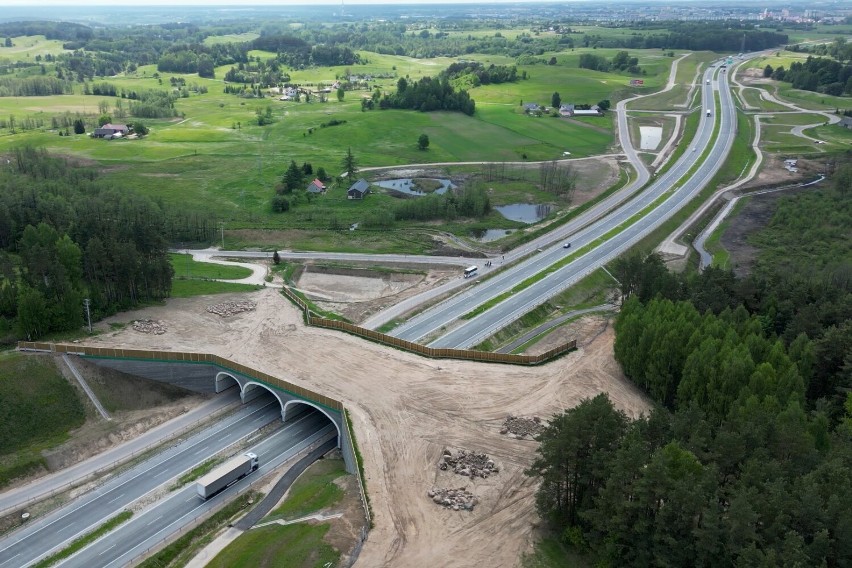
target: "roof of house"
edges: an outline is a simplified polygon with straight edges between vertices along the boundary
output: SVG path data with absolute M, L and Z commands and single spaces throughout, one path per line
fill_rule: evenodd
M 369 183 L 365 179 L 361 178 L 351 186 L 348 191 L 351 192 L 355 191 L 363 194 L 364 193 L 369 190 Z
M 540 108 L 540 106 L 536 103 L 525 103 L 524 105 L 524 109 L 527 110 L 536 110 Z
M 326 189 L 326 187 L 319 179 L 315 179 L 307 186 L 307 191 L 312 192 L 320 192 Z
M 105 130 L 108 129 L 113 130 L 124 131 L 128 130 L 128 126 L 121 124 L 115 124 L 107 123 L 100 127 Z

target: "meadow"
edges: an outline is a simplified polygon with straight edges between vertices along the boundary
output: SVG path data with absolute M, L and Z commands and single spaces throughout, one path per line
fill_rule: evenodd
M 608 153 L 614 142 L 613 115 L 570 120 L 552 116 L 534 117 L 524 114 L 520 103 L 535 101 L 548 106 L 555 91 L 564 103 L 593 104 L 659 88 L 665 83 L 672 59 L 659 50 L 631 50 L 646 73 L 644 88 L 630 88 L 628 74 L 597 72 L 578 68 L 580 53 L 589 52 L 609 59 L 619 51 L 614 49 L 579 49 L 542 55 L 540 62 L 556 57 L 556 65 L 538 64 L 517 66 L 519 74 L 526 72 L 528 79 L 509 84 L 485 85 L 470 90 L 478 108 L 472 117 L 458 113 L 397 110 L 361 111 L 361 99 L 376 87 L 385 92 L 396 90 L 397 77 L 376 80 L 369 90 L 345 92 L 342 102 L 332 93 L 326 102 L 279 101 L 276 97 L 253 99 L 223 93 L 223 77 L 230 66 L 218 67 L 212 79 L 174 73 L 157 73 L 155 65 L 140 66 L 135 72 L 95 80 L 126 90 L 171 89 L 170 78 L 184 79 L 191 95 L 176 100 L 177 118 L 143 120 L 150 131 L 146 138 L 105 141 L 84 135 L 60 136 L 49 128 L 51 117 L 77 113 L 97 117 L 100 103 L 108 104 L 115 122 L 133 122 L 115 109 L 118 98 L 82 94 L 82 85 L 75 85 L 75 94 L 49 97 L 0 97 L 0 116 L 39 119 L 45 127 L 34 130 L 0 133 L 0 153 L 25 142 L 102 165 L 113 182 L 156 198 L 170 206 L 205 211 L 226 222 L 227 241 L 255 245 L 251 230 L 322 230 L 359 221 L 371 208 L 382 207 L 385 196 L 373 195 L 362 204 L 342 199 L 348 183 L 331 183 L 329 193 L 313 201 L 301 200 L 286 214 L 273 214 L 269 205 L 274 189 L 291 160 L 323 168 L 333 177 L 341 172 L 343 157 L 350 147 L 359 167 L 445 162 L 513 162 L 553 160 L 570 151 L 572 159 Z M 304 84 L 328 82 L 351 73 L 417 78 L 435 75 L 456 59 L 450 58 L 421 59 L 361 52 L 363 65 L 312 68 L 290 71 L 293 82 Z M 374 243 L 382 250 L 428 250 L 432 238 L 409 235 L 390 246 Z M 513 65 L 516 60 L 500 56 L 473 54 L 468 57 L 486 64 Z M 334 248 L 341 238 L 313 233 L 305 241 Z M 381 240 L 361 233 L 354 239 L 342 239 L 355 248 Z M 249 40 L 250 35 L 209 37 L 210 43 Z M 422 133 L 430 137 L 428 151 L 418 150 L 417 139 Z M 268 112 L 273 122 L 259 127 L 256 114 Z M 501 187 L 496 183 L 492 200 L 499 204 Z M 498 214 L 487 226 L 505 226 Z M 41 49 L 56 49 L 43 39 Z M 270 53 L 252 52 L 252 56 L 271 57 Z M 525 184 L 529 194 L 536 181 Z M 191 89 L 200 87 L 208 91 L 200 94 Z M 461 233 L 469 233 L 469 227 L 459 226 Z M 332 120 L 338 125 L 323 127 Z

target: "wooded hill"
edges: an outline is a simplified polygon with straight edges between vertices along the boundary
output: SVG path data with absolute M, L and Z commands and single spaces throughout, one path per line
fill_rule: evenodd
M 615 354 L 626 374 L 656 402 L 649 416 L 629 421 L 603 394 L 553 418 L 542 436 L 539 456 L 528 472 L 542 479 L 537 508 L 564 543 L 609 566 L 852 566 L 852 510 L 847 506 L 852 489 L 852 277 L 848 227 L 852 226 L 852 165 L 836 173 L 832 186 L 785 199 L 767 228 L 754 238 L 765 246 L 753 275 L 739 280 L 732 273 L 711 269 L 700 275 L 679 276 L 668 273 L 658 257 L 629 256 L 615 264 L 626 300 L 616 324 Z
M 76 166 L 64 160 L 51 157 L 44 151 L 27 147 L 18 149 L 8 157 L 8 165 L 0 170 L 0 331 L 3 341 L 38 338 L 50 332 L 79 329 L 83 326 L 83 298 L 91 298 L 93 318 L 168 297 L 171 289 L 172 270 L 167 253 L 168 241 L 209 241 L 216 226 L 213 221 L 187 212 L 178 214 L 149 199 L 110 184 L 93 169 Z

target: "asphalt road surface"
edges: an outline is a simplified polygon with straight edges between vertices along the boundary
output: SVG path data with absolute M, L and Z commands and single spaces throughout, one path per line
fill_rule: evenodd
M 115 530 L 59 565 L 65 568 L 91 568 L 97 566 L 123 566 L 160 544 L 166 538 L 188 525 L 196 518 L 206 513 L 263 476 L 311 445 L 329 437 L 336 438 L 336 428 L 321 412 L 311 411 L 293 426 L 280 430 L 259 444 L 246 450 L 258 454 L 259 469 L 205 502 L 196 494 L 195 483 L 191 483 L 132 518 Z
M 390 333 L 395 336 L 412 341 L 437 336 L 430 346 L 468 348 L 477 344 L 551 297 L 557 294 L 626 250 L 678 211 L 706 185 L 726 158 L 735 135 L 735 110 L 727 83 L 727 73 L 719 73 L 716 81 L 717 67 L 709 67 L 702 81 L 702 98 L 701 119 L 697 133 L 687 150 L 674 165 L 636 198 L 571 237 L 571 249 L 565 249 L 558 243 L 537 253 L 530 259 L 413 318 Z M 663 196 L 666 200 L 637 222 L 565 266 L 479 315 L 453 327 L 453 322 L 478 306 L 502 294 L 527 278 L 551 266 L 567 255 L 599 239 Z M 720 121 L 719 136 L 705 160 L 699 164 L 704 151 L 710 144 L 716 120 Z M 720 108 L 715 107 L 714 92 L 719 94 Z M 711 109 L 711 116 L 707 118 L 705 109 Z
M 81 535 L 91 530 L 142 496 L 202 462 L 209 457 L 281 417 L 280 404 L 269 397 L 259 397 L 231 416 L 154 456 L 145 462 L 108 481 L 98 488 L 41 519 L 36 520 L 0 540 L 0 568 L 17 568 L 28 565 L 54 549 L 60 548 Z M 296 418 L 288 428 L 298 427 L 304 414 Z

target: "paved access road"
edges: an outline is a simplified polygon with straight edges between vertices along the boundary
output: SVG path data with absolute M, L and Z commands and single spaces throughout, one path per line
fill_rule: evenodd
M 683 156 L 636 198 L 571 237 L 571 249 L 564 249 L 560 244 L 544 249 L 531 259 L 477 285 L 466 292 L 422 313 L 391 332 L 395 336 L 412 341 L 437 336 L 430 346 L 468 348 L 475 345 L 625 251 L 679 210 L 706 185 L 726 158 L 735 135 L 735 110 L 727 83 L 727 73 L 719 73 L 716 81 L 717 68 L 711 67 L 705 72 L 702 84 L 702 117 L 696 136 Z M 482 304 L 502 294 L 527 278 L 551 266 L 567 255 L 601 238 L 663 196 L 665 200 L 654 210 L 632 225 L 565 266 L 474 318 L 453 326 L 457 319 Z M 699 164 L 704 151 L 710 144 L 716 120 L 720 121 L 720 132 L 707 158 Z M 716 109 L 714 95 L 718 91 L 721 107 Z M 710 109 L 712 116 L 706 117 L 706 109 Z
M 258 455 L 260 465 L 257 471 L 249 475 L 207 501 L 201 500 L 196 493 L 195 484 L 191 483 L 133 517 L 115 530 L 59 565 L 64 568 L 91 568 L 95 566 L 123 566 L 160 544 L 166 538 L 188 525 L 196 518 L 208 512 L 232 495 L 242 490 L 308 447 L 327 438 L 336 438 L 336 428 L 322 413 L 312 410 L 252 448 L 246 449 Z
M 62 546 L 99 525 L 105 520 L 139 498 L 265 425 L 281 417 L 281 404 L 266 397 L 259 397 L 231 416 L 154 456 L 149 460 L 108 481 L 98 488 L 41 519 L 36 520 L 0 540 L 0 568 L 19 568 L 35 561 L 46 553 Z

